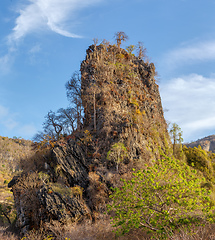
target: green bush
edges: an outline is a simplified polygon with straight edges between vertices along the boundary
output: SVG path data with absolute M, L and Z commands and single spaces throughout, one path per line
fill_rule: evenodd
M 153 167 L 147 167 L 143 170 L 138 171 L 133 173 L 133 178 L 130 180 L 122 180 L 123 184 L 122 188 L 115 188 L 113 193 L 110 197 L 113 201 L 111 205 L 108 206 L 110 212 L 114 212 L 113 223 L 114 227 L 117 227 L 116 234 L 123 234 L 134 228 L 142 228 L 152 232 L 154 237 L 164 238 L 164 239 L 172 235 L 176 229 L 182 226 L 189 228 L 192 224 L 196 224 L 202 222 L 211 222 L 213 219 L 212 211 L 214 207 L 212 206 L 210 197 L 211 191 L 208 189 L 202 188 L 201 185 L 205 180 L 204 178 L 199 178 L 196 173 L 196 170 L 191 168 L 186 164 L 168 157 L 164 157 L 166 158 L 158 161 Z
M 214 181 L 214 169 L 211 161 L 214 157 L 214 154 L 206 151 L 201 148 L 201 146 L 200 145 L 197 149 L 196 147 L 192 148 L 187 148 L 185 145 L 183 148 L 183 152 L 185 153 L 188 165 L 193 167 L 198 170 L 202 172 L 207 179 L 211 181 Z

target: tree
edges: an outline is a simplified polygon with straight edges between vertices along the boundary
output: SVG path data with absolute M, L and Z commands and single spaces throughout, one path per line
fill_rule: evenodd
M 33 139 L 38 142 L 40 141 L 49 142 L 51 138 L 51 140 L 58 140 L 61 135 L 71 135 L 76 129 L 80 130 L 83 120 L 83 113 L 84 111 L 82 103 L 81 94 L 81 78 L 79 73 L 75 72 L 69 81 L 66 83 L 67 97 L 70 102 L 70 106 L 66 108 L 60 108 L 55 112 L 51 110 L 48 113 L 45 117 L 45 121 L 43 123 L 43 131 L 38 132 Z
M 56 113 L 52 111 L 49 111 L 47 115 L 45 117 L 45 122 L 43 124 L 43 128 L 47 133 L 51 133 L 50 135 L 54 137 L 56 137 L 56 139 L 59 139 L 59 137 L 63 129 L 62 123 L 61 123 L 58 115 L 56 115 Z
M 179 143 L 180 150 L 182 146 L 181 145 L 181 144 L 183 141 L 182 135 L 183 133 L 180 127 L 175 123 L 173 123 L 171 128 L 169 132 L 170 132 L 170 135 L 173 141 L 173 154 L 176 155 L 177 153 L 177 146 Z
M 142 42 L 138 42 L 137 49 L 138 58 L 141 59 L 145 58 L 146 56 L 146 48 L 145 48 L 143 43 Z
M 120 31 L 120 32 L 115 33 L 115 40 L 116 38 L 118 48 L 120 48 L 122 41 L 126 41 L 128 38 L 128 37 L 124 32 Z
M 43 131 L 38 132 L 34 137 L 34 140 L 38 142 L 45 141 L 43 142 L 48 142 L 51 140 L 58 140 L 61 135 L 70 135 L 76 130 L 77 126 L 77 121 L 76 114 L 74 109 L 70 107 L 66 108 L 67 109 L 61 108 L 56 111 L 57 112 L 49 111 L 48 113 L 45 117 L 45 121 L 43 123 Z
M 57 109 L 58 119 L 61 123 L 63 128 L 63 134 L 70 135 L 76 130 L 77 126 L 77 119 L 76 110 L 74 108 L 70 107 L 69 107 L 65 109 L 63 108 Z
M 127 155 L 127 150 L 123 143 L 117 142 L 119 143 L 115 143 L 108 152 L 107 155 L 107 159 L 110 160 L 114 160 L 114 161 L 116 164 L 116 169 L 118 173 L 118 169 L 120 162 L 122 162 Z
M 134 45 L 130 45 L 126 47 L 127 52 L 130 54 L 132 54 L 132 53 L 136 48 L 136 46 Z
M 84 111 L 81 96 L 81 77 L 79 72 L 75 72 L 69 81 L 66 83 L 67 97 L 70 102 L 72 107 L 74 111 L 74 114 L 76 118 L 77 125 L 77 129 L 80 130 L 83 120 L 83 115 Z
M 188 228 L 192 224 L 196 224 L 213 220 L 214 215 L 212 215 L 214 208 L 210 198 L 211 191 L 203 188 L 201 186 L 205 179 L 198 176 L 196 170 L 191 168 L 186 164 L 168 157 L 163 158 L 165 159 L 159 161 L 151 167 L 146 166 L 145 170 L 134 171 L 132 180 L 122 180 L 123 184 L 121 188 L 115 188 L 113 194 L 109 197 L 112 199 L 112 203 L 108 207 L 109 211 L 114 211 L 115 215 L 112 223 L 117 229 L 116 234 L 123 234 L 134 228 L 143 228 L 148 230 L 153 233 L 154 237 L 158 237 L 160 239 L 170 237 L 176 229 L 179 229 L 182 225 Z

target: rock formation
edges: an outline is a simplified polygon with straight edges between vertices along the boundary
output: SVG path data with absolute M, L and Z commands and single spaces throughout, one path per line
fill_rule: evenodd
M 14 177 L 12 181 L 7 185 L 12 189 L 15 201 L 15 204 L 17 212 L 17 217 L 16 226 L 20 229 L 20 233 L 24 235 L 28 230 L 34 229 L 38 229 L 41 223 L 48 222 L 52 220 L 57 220 L 62 223 L 80 220 L 84 217 L 90 217 L 89 210 L 85 203 L 75 196 L 66 196 L 66 197 L 59 193 L 52 190 L 52 188 L 43 182 L 42 183 L 41 179 L 34 173 L 23 174 L 23 175 L 19 177 Z
M 171 144 L 164 116 L 158 86 L 155 80 L 155 67 L 153 63 L 149 63 L 116 46 L 102 44 L 98 46 L 93 45 L 88 48 L 86 58 L 81 64 L 82 86 L 82 99 L 85 115 L 83 129 L 74 133 L 70 140 L 63 142 L 58 142 L 52 150 L 51 157 L 45 158 L 43 173 L 48 175 L 48 182 L 35 173 L 28 173 L 14 179 L 9 183 L 14 195 L 18 218 L 17 224 L 23 233 L 28 229 L 37 228 L 40 224 L 54 219 L 62 222 L 73 221 L 91 216 L 95 217 L 94 212 L 103 212 L 112 188 L 116 183 L 114 176 L 125 173 L 126 165 L 142 167 L 144 163 L 151 163 L 163 154 L 168 154 Z M 64 197 L 65 194 L 59 193 L 63 188 L 65 192 L 70 192 L 70 196 Z M 62 188 L 54 188 L 56 184 L 61 184 Z M 115 150 L 118 157 L 114 157 Z
M 112 45 L 101 45 L 97 46 L 93 45 L 88 48 L 86 58 L 81 64 L 82 86 L 82 100 L 85 112 L 84 128 L 88 129 L 96 140 L 97 138 L 101 144 L 101 156 L 105 162 L 107 154 L 113 144 L 119 142 L 123 143 L 128 150 L 129 154 L 129 160 L 137 159 L 140 161 L 146 161 L 160 158 L 158 145 L 165 153 L 170 144 L 170 141 L 165 120 L 163 115 L 163 111 L 158 86 L 155 80 L 155 67 L 153 63 L 144 62 L 144 61 L 122 49 Z
M 189 143 L 183 145 L 186 145 L 188 147 L 198 147 L 199 145 L 201 146 L 203 150 L 209 151 L 213 151 L 211 152 L 215 153 L 215 135 L 212 135 L 205 137 L 201 139 L 199 139 L 196 141 Z

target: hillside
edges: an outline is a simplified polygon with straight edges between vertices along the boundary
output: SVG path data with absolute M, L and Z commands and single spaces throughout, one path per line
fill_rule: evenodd
M 111 192 L 111 187 L 119 186 L 121 177 L 131 178 L 133 167 L 140 169 L 146 164 L 152 165 L 154 160 L 160 159 L 163 154 L 172 156 L 171 143 L 164 117 L 158 85 L 155 80 L 155 67 L 153 63 L 146 62 L 142 59 L 143 55 L 137 56 L 115 45 L 106 44 L 92 45 L 86 51 L 86 58 L 81 64 L 81 100 L 84 110 L 84 117 L 82 126 L 71 135 L 60 139 L 53 144 L 42 147 L 31 157 L 24 159 L 21 164 L 23 171 L 22 176 L 15 176 L 8 186 L 12 188 L 15 200 L 17 213 L 17 225 L 23 234 L 34 228 L 39 228 L 41 223 L 50 221 L 50 217 L 61 222 L 78 219 L 100 219 L 106 211 L 106 205 L 109 201 L 109 196 Z
M 35 144 L 35 151 L 31 152 L 28 144 L 23 140 L 16 139 L 7 144 L 2 143 L 5 162 L 14 161 L 15 166 L 18 161 L 19 167 L 10 170 L 13 177 L 8 186 L 13 193 L 17 217 L 16 226 L 20 234 L 27 239 L 66 239 L 70 238 L 79 240 L 84 239 L 88 233 L 90 239 L 114 239 L 113 228 L 110 223 L 110 217 L 114 217 L 118 226 L 122 226 L 123 230 L 127 235 L 118 239 L 133 239 L 148 236 L 146 232 L 138 231 L 143 228 L 160 237 L 163 233 L 166 237 L 184 225 L 206 220 L 207 214 L 213 210 L 214 198 L 212 191 L 214 183 L 214 169 L 213 156 L 200 149 L 193 152 L 177 143 L 177 157 L 173 155 L 173 148 L 169 135 L 164 117 L 159 88 L 156 82 L 155 64 L 147 62 L 141 45 L 136 57 L 129 46 L 126 50 L 121 48 L 122 37 L 125 33 L 119 32 L 116 46 L 104 41 L 99 45 L 93 44 L 86 50 L 86 58 L 82 61 L 80 69 L 81 77 L 79 92 L 74 77 L 70 83 L 71 96 L 75 95 L 73 101 L 76 120 L 70 118 L 75 129 L 69 134 L 61 134 L 63 127 L 54 121 L 51 129 L 56 131 L 52 136 L 46 135 L 42 142 Z M 49 119 L 53 120 L 54 113 L 50 111 Z M 14 151 L 5 147 L 12 144 Z M 84 116 L 80 115 L 80 109 L 84 109 Z M 6 152 L 11 152 L 11 159 Z M 8 164 L 7 170 L 13 164 Z
M 20 163 L 21 159 L 23 159 L 32 154 L 32 142 L 27 140 L 15 138 L 11 139 L 12 138 L 4 137 L 0 136 L 0 225 L 3 225 L 8 224 L 8 220 L 6 216 L 10 218 L 9 222 L 13 220 L 15 216 L 14 211 L 14 204 L 12 192 L 8 189 L 7 184 L 11 179 L 14 175 L 15 175 L 21 170 L 20 167 Z
M 199 139 L 196 141 L 186 144 L 184 144 L 188 147 L 198 147 L 200 145 L 202 148 L 203 149 L 207 151 L 211 151 L 211 152 L 215 153 L 215 135 L 211 135 L 206 137 L 205 137 L 201 139 Z

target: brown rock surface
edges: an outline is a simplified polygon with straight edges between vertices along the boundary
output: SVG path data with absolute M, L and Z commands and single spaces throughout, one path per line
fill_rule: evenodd
M 49 175 L 52 182 L 60 182 L 64 188 L 72 188 L 83 189 L 83 201 L 81 192 L 79 197 L 74 196 L 65 198 L 59 192 L 52 190 L 51 185 L 40 179 L 36 173 L 29 173 L 13 179 L 9 184 L 13 191 L 17 213 L 17 224 L 23 233 L 27 230 L 39 227 L 40 223 L 55 220 L 63 222 L 76 220 L 98 212 L 104 212 L 110 189 L 115 184 L 114 175 L 125 173 L 127 164 L 138 162 L 139 166 L 161 157 L 161 153 L 169 154 L 169 149 L 171 145 L 163 112 L 158 86 L 155 80 L 155 64 L 146 62 L 113 45 L 102 45 L 97 46 L 93 45 L 88 48 L 86 58 L 81 64 L 82 84 L 82 101 L 85 113 L 85 117 L 82 130 L 74 134 L 73 138 L 63 143 L 58 142 L 53 149 L 51 157 L 46 159 L 44 171 Z M 115 162 L 107 158 L 107 153 L 113 148 L 114 144 L 120 144 L 126 152 L 126 157 L 120 165 L 120 173 Z

